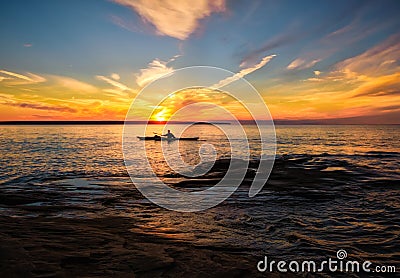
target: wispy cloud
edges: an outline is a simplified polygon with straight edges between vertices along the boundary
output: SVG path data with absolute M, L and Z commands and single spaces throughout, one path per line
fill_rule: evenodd
M 13 72 L 5 70 L 0 70 L 0 82 L 6 80 L 7 80 L 8 85 L 16 85 L 31 84 L 45 82 L 46 80 L 44 77 L 31 73 L 24 74 L 18 73 Z
M 119 74 L 115 73 L 113 73 L 110 75 L 112 79 L 116 80 L 120 80 L 120 78 Z
M 126 30 L 133 32 L 141 32 L 141 29 L 134 23 L 118 16 L 114 15 L 113 14 L 110 18 L 113 23 L 118 26 Z
M 312 76 L 302 82 L 295 81 L 278 84 L 272 87 L 268 88 L 269 96 L 265 98 L 275 117 L 282 118 L 337 118 L 373 115 L 387 111 L 385 107 L 396 106 L 400 105 L 400 67 L 398 57 L 400 57 L 400 35 L 395 35 L 360 54 L 337 63 L 330 69 L 326 69 L 323 73 L 319 71 L 314 71 Z M 393 113 L 400 113 L 396 109 Z
M 60 104 L 60 105 L 51 104 L 40 101 L 31 101 L 24 99 L 19 98 L 12 94 L 0 94 L 0 105 L 4 105 L 9 106 L 23 108 L 41 110 L 51 111 L 64 112 L 71 113 L 75 113 L 79 110 L 73 108 L 68 105 L 64 105 Z M 23 97 L 26 98 L 26 96 Z M 35 97 L 37 96 L 32 96 Z
M 252 66 L 244 68 L 237 73 L 227 78 L 220 81 L 216 84 L 212 86 L 212 88 L 217 89 L 218 89 L 227 85 L 257 70 L 263 67 L 269 62 L 270 62 L 272 58 L 276 57 L 276 55 L 275 54 L 264 57 L 259 63 L 258 63 Z
M 36 103 L 19 102 L 15 103 L 1 103 L 4 105 L 13 106 L 17 107 L 33 109 L 42 110 L 52 111 L 65 112 L 73 113 L 77 112 L 77 110 L 69 107 L 64 106 L 52 106 Z
M 322 60 L 320 59 L 314 59 L 310 61 L 311 60 L 301 59 L 303 58 L 298 58 L 294 60 L 287 66 L 287 69 L 293 70 L 298 69 L 305 69 L 313 67 L 316 64 Z
M 398 58 L 400 55 L 400 35 L 393 35 L 381 43 L 359 55 L 347 59 L 336 64 L 333 71 L 324 78 L 328 81 L 330 80 L 344 83 L 354 88 L 350 91 L 352 97 L 369 97 L 400 96 L 400 66 Z
M 136 83 L 140 86 L 138 87 L 143 87 L 160 77 L 174 71 L 174 67 L 168 66 L 168 64 L 176 60 L 180 55 L 175 55 L 174 57 L 167 61 L 163 61 L 159 59 L 156 59 L 149 63 L 147 68 L 143 69 L 141 69 L 139 74 L 136 77 Z
M 100 86 L 96 86 L 71 77 L 45 74 L 45 81 L 35 84 L 40 79 L 34 74 L 22 74 L 4 70 L 0 72 L 0 105 L 4 111 L 10 111 L 1 115 L 2 120 L 11 119 L 20 119 L 22 120 L 36 118 L 34 110 L 41 111 L 41 117 L 49 119 L 73 119 L 77 120 L 92 119 L 123 119 L 129 105 L 127 97 L 133 90 L 117 80 L 121 77 L 115 73 L 108 77 L 104 76 L 100 79 L 110 85 L 108 90 Z M 22 86 L 14 87 L 9 84 L 16 84 L 17 80 L 19 85 L 23 83 L 30 86 Z
M 25 100 L 23 101 L 14 97 L 13 95 L 9 94 L 0 94 L 0 104 L 3 105 L 16 107 L 32 109 L 40 110 L 53 111 L 62 112 L 75 113 L 78 111 L 77 110 L 65 105 L 55 105 L 39 102 L 27 101 Z
M 101 75 L 97 75 L 96 77 L 97 79 L 105 82 L 109 84 L 122 91 L 130 91 L 131 89 L 125 85 L 119 82 L 107 77 Z
M 0 82 L 2 82 L 4 80 L 10 79 L 10 77 L 0 76 Z
M 314 40 L 311 38 L 307 44 L 295 60 L 290 63 L 287 68 L 294 70 L 298 70 L 310 68 L 322 60 L 326 59 L 346 48 L 355 50 L 361 48 L 357 44 L 361 41 L 375 34 L 379 34 L 384 29 L 393 24 L 392 20 L 378 22 L 371 20 L 366 20 L 368 17 L 368 0 L 364 3 L 359 3 L 355 5 L 355 9 L 350 18 L 348 11 L 344 11 L 344 17 L 330 25 L 333 26 L 341 26 L 337 29 L 327 34 L 323 34 L 321 38 Z M 328 25 L 320 31 L 326 29 L 330 29 Z M 346 21 L 345 17 L 349 17 Z M 336 24 L 341 21 L 341 24 Z
M 249 52 L 241 61 L 241 66 L 244 67 L 250 65 L 248 64 L 253 64 L 260 59 L 261 55 L 265 55 L 265 53 L 270 51 L 278 47 L 280 47 L 294 42 L 298 40 L 303 36 L 304 36 L 304 33 L 302 33 L 297 30 L 296 32 L 293 30 L 289 30 L 285 33 L 284 33 L 272 38 L 266 42 L 260 47 L 256 49 Z
M 90 84 L 70 77 L 64 76 L 53 75 L 49 75 L 52 81 L 56 82 L 56 86 L 60 86 L 68 89 L 74 91 L 88 93 L 94 93 L 100 90 L 94 86 Z
M 345 60 L 337 64 L 336 69 L 345 72 L 356 72 L 361 73 L 367 75 L 375 76 L 385 74 L 397 72 L 400 68 L 399 64 L 400 50 L 400 35 L 395 35 L 390 37 L 383 42 L 359 55 Z
M 367 96 L 371 97 L 388 96 L 396 96 L 394 95 L 400 96 L 400 72 L 391 75 L 387 75 L 367 80 L 361 85 L 353 91 L 353 97 L 358 97 Z
M 183 40 L 187 39 L 199 26 L 199 20 L 200 20 L 209 16 L 214 12 L 221 12 L 225 11 L 225 0 L 199 0 L 195 1 L 177 0 L 154 0 L 150 1 L 146 0 L 112 0 L 116 3 L 129 7 L 139 14 L 144 21 L 152 24 L 160 35 L 164 35 Z M 118 25 L 122 26 L 127 29 L 121 21 L 117 21 Z

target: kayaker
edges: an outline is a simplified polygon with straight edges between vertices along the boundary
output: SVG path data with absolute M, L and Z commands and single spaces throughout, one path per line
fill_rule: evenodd
M 165 136 L 168 138 L 166 139 L 171 139 L 176 138 L 174 135 L 174 133 L 173 135 L 169 129 L 168 132 L 165 134 L 161 136 Z

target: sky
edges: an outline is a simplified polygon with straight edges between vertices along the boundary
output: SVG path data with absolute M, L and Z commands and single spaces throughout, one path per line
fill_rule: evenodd
M 231 71 L 235 77 L 245 78 L 261 95 L 275 120 L 325 120 L 346 119 L 346 123 L 400 123 L 400 1 L 271 1 L 203 0 L 193 1 L 171 0 L 72 0 L 64 1 L 44 0 L 22 1 L 2 1 L 0 13 L 0 121 L 25 120 L 124 120 L 131 103 L 142 89 L 157 78 L 181 68 L 200 65 L 218 67 Z M 195 90 L 191 93 L 185 90 L 176 101 L 160 105 L 152 119 L 165 120 L 185 103 L 193 103 L 197 100 L 214 102 L 218 105 L 235 106 L 224 97 L 216 98 L 214 92 L 207 93 Z M 219 116 L 200 109 L 191 115 L 203 120 L 217 120 Z M 136 120 L 147 119 L 139 111 Z

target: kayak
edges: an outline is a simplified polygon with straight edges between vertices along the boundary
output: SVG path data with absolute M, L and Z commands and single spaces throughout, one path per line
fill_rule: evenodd
M 157 136 L 149 136 L 141 137 L 143 136 L 138 136 L 138 139 L 141 140 L 145 140 L 162 141 L 160 140 L 167 141 L 177 141 L 175 140 L 184 141 L 196 141 L 200 138 L 198 137 L 189 137 L 173 138 L 169 138 Z

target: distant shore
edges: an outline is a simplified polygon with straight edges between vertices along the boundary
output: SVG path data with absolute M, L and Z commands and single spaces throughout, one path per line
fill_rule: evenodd
M 164 121 L 0 121 L 0 125 L 113 125 L 136 124 L 147 124 L 164 125 L 168 122 Z M 224 124 L 229 125 L 232 123 L 226 122 L 216 122 L 212 121 L 208 122 L 200 121 L 202 122 L 190 121 L 169 121 L 168 124 L 183 124 L 204 125 L 208 125 L 217 124 L 219 125 Z

